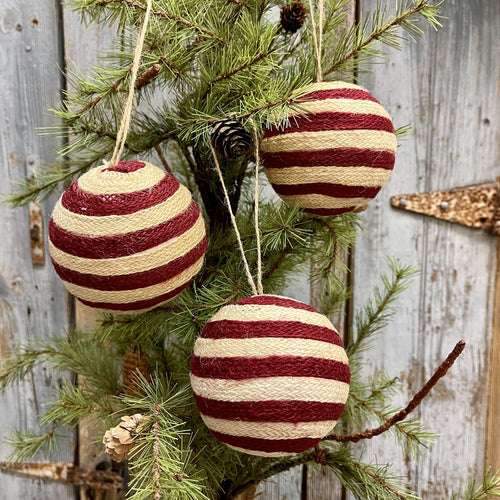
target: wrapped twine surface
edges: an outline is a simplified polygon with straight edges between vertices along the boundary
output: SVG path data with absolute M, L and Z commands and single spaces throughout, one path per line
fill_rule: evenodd
M 333 429 L 343 410 L 348 397 L 350 374 L 347 357 L 340 337 L 328 318 L 309 306 L 296 300 L 272 295 L 256 295 L 223 307 L 206 324 L 195 345 L 191 363 L 191 384 L 201 416 L 215 438 L 240 451 L 257 456 L 285 456 L 300 453 L 314 446 Z
M 55 206 L 49 225 L 49 250 L 54 267 L 68 290 L 86 305 L 115 313 L 137 313 L 149 310 L 173 298 L 187 286 L 202 267 L 207 244 L 205 225 L 199 207 L 192 198 L 191 193 L 172 176 L 145 161 L 120 162 L 115 166 L 104 165 L 91 169 L 71 185 L 63 194 Z
M 379 102 L 360 86 L 343 82 L 321 82 L 313 84 L 311 92 L 305 95 L 299 109 L 290 115 L 290 125 L 284 129 L 275 127 L 267 130 L 260 144 L 261 158 L 268 178 L 278 195 L 290 205 L 298 205 L 306 212 L 322 215 L 335 215 L 346 212 L 364 210 L 388 180 L 394 165 L 397 142 L 391 118 Z

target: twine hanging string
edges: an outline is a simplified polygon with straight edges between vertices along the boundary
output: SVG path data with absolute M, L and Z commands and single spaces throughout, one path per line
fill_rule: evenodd
M 217 157 L 217 155 L 212 145 L 210 144 L 212 155 L 214 159 L 215 165 L 215 169 L 217 173 L 222 186 L 228 210 L 233 228 L 235 232 L 239 248 L 241 253 L 246 275 L 251 288 L 254 295 L 258 295 L 259 293 L 252 276 L 243 246 L 240 233 L 238 229 L 235 217 L 231 206 L 231 202 L 229 196 L 224 180 Z
M 110 166 L 115 166 L 120 160 L 123 151 L 130 126 L 131 116 L 135 91 L 135 87 L 139 69 L 143 46 L 152 7 L 152 0 L 148 0 L 142 27 L 137 39 L 133 62 L 131 72 L 131 77 L 129 91 L 122 118 L 116 139 L 116 143 L 110 163 Z
M 317 30 L 314 14 L 314 10 L 312 0 L 309 0 L 310 11 L 312 28 L 313 30 L 313 37 L 316 56 L 317 64 L 317 82 L 322 82 L 322 72 L 321 57 L 323 41 L 323 26 L 324 4 L 324 0 L 318 0 L 319 16 L 319 26 Z
M 257 285 L 258 293 L 262 295 L 263 294 L 262 275 L 262 267 L 261 244 L 260 238 L 259 215 L 259 171 L 260 163 L 258 142 L 259 140 L 255 126 L 253 129 L 253 137 L 255 148 L 255 180 L 254 203 L 254 222 L 256 234 L 257 258 Z

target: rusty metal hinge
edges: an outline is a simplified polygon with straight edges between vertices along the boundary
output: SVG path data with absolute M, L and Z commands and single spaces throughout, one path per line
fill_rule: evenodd
M 108 490 L 118 490 L 123 487 L 123 479 L 118 473 L 109 471 L 98 470 L 90 471 L 86 471 L 69 462 L 0 462 L 0 470 L 25 475 L 29 477 L 55 481 L 70 485 L 84 485 L 95 489 Z
M 492 182 L 461 187 L 448 190 L 414 194 L 396 195 L 391 198 L 391 205 L 396 208 L 430 216 L 469 227 L 487 231 L 500 237 L 500 198 L 499 181 Z

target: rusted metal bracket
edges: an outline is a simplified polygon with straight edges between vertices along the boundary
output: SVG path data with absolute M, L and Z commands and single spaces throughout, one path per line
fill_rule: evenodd
M 21 474 L 33 478 L 39 478 L 43 480 L 50 480 L 59 482 L 70 485 L 82 485 L 102 490 L 118 490 L 123 487 L 123 482 L 122 478 L 118 473 L 109 471 L 97 470 L 88 472 L 80 468 L 69 462 L 0 462 L 0 469 L 8 472 Z
M 43 222 L 42 209 L 40 204 L 35 202 L 29 202 L 29 219 L 30 231 L 32 265 L 44 265 L 45 263 L 44 241 L 43 230 Z
M 487 231 L 500 237 L 500 199 L 499 180 L 493 182 L 467 186 L 441 191 L 414 194 L 396 195 L 391 198 L 391 205 L 396 208 L 430 216 L 469 227 Z

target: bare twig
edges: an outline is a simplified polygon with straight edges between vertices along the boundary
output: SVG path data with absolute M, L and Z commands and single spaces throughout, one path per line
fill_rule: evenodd
M 123 481 L 121 476 L 117 472 L 96 470 L 92 471 L 87 471 L 80 468 L 71 463 L 63 462 L 0 462 L 0 469 L 8 472 L 55 481 L 70 485 L 83 485 L 88 486 L 94 489 L 107 490 L 117 490 L 123 487 Z
M 166 171 L 170 174 L 172 174 L 171 168 L 170 167 L 158 143 L 154 147 Z
M 413 411 L 418 407 L 436 384 L 448 371 L 465 348 L 466 343 L 465 340 L 460 340 L 456 345 L 454 349 L 442 363 L 423 387 L 411 400 L 405 408 L 394 415 L 379 427 L 352 434 L 344 435 L 331 434 L 326 436 L 323 440 L 331 440 L 339 442 L 358 442 L 363 439 L 370 439 L 386 431 L 397 423 L 403 420 Z

